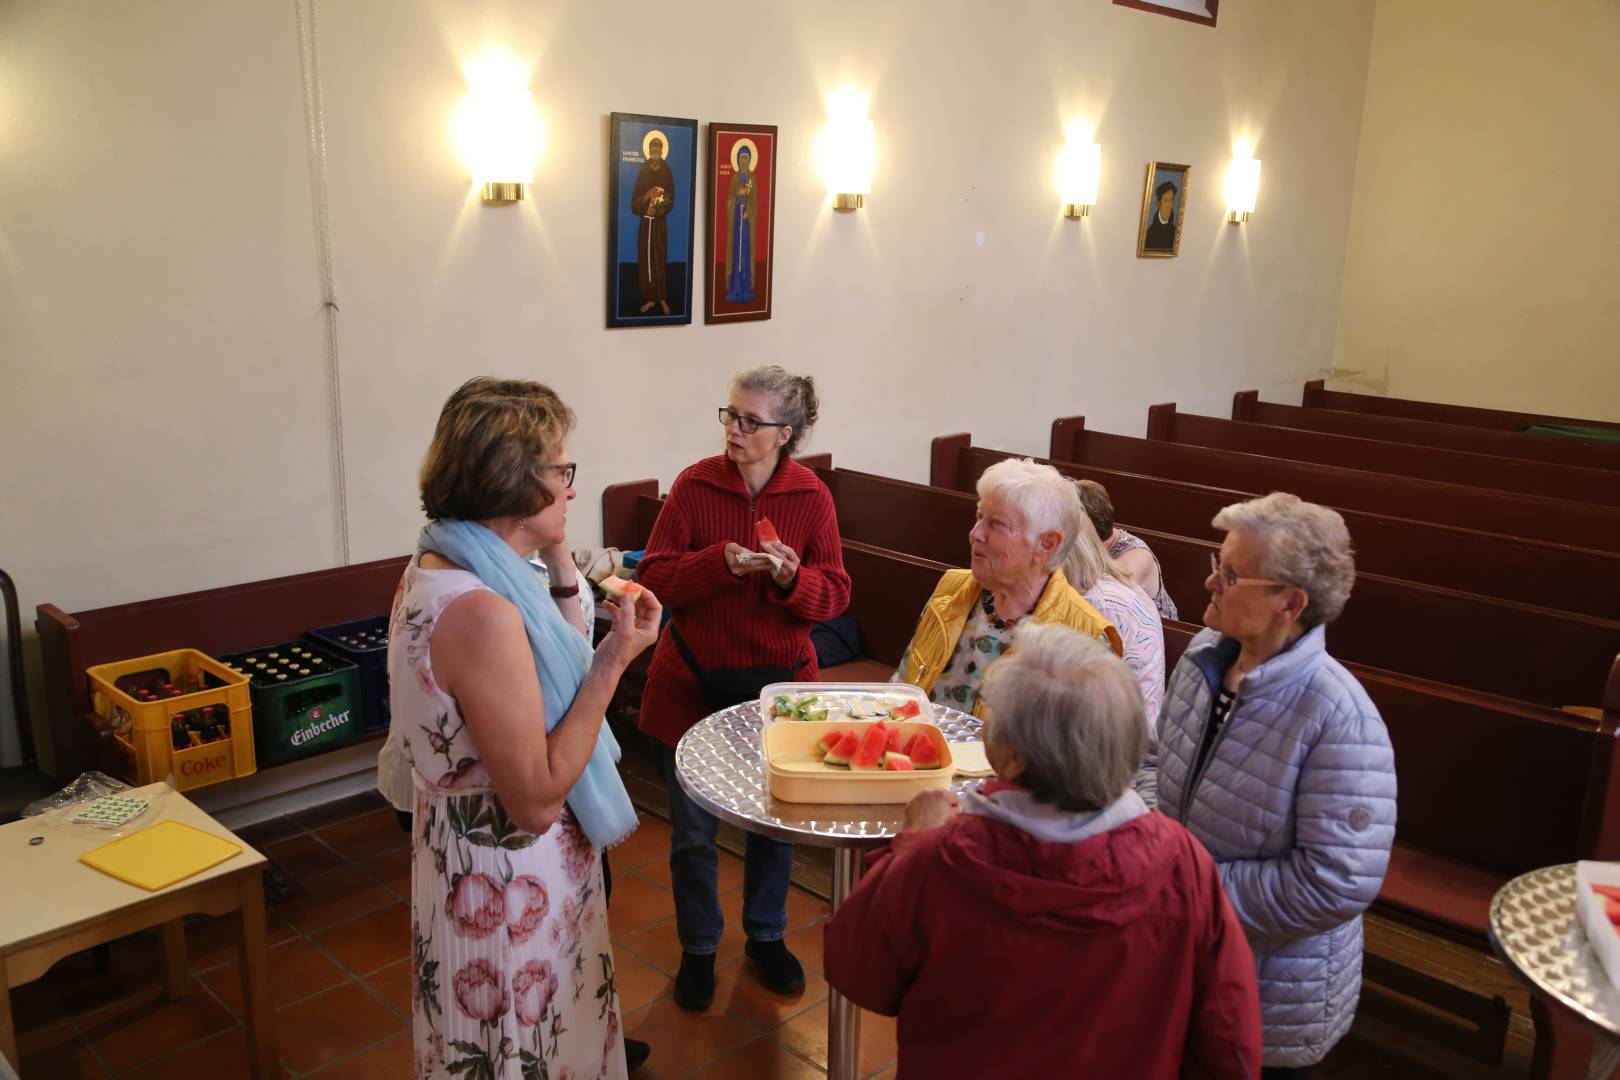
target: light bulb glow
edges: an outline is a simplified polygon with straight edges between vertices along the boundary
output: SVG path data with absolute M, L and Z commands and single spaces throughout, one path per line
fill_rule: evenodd
M 1229 215 L 1241 215 L 1245 217 L 1253 212 L 1256 205 L 1261 169 L 1261 161 L 1251 157 L 1236 157 L 1226 173 L 1224 189 L 1225 199 Z
M 1058 156 L 1056 171 L 1056 180 L 1061 202 L 1066 204 L 1090 206 L 1097 202 L 1100 174 L 1100 145 L 1096 143 L 1078 143 L 1072 141 L 1066 144 Z
M 870 193 L 876 157 L 875 131 L 873 123 L 867 116 L 867 101 L 855 92 L 846 90 L 834 95 L 828 102 L 829 119 L 818 140 L 816 157 L 828 192 L 834 195 L 866 195 Z
M 542 141 L 542 128 L 528 86 L 528 72 L 511 55 L 495 52 L 479 56 L 464 66 L 469 86 L 467 96 L 456 110 L 453 122 L 454 142 L 476 184 L 505 183 L 532 184 Z

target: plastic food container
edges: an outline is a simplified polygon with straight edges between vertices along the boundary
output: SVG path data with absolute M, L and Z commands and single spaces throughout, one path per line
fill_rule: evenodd
M 823 804 L 903 804 L 923 790 L 949 787 L 954 777 L 955 763 L 944 733 L 934 724 L 931 704 L 921 689 L 904 683 L 777 683 L 761 691 L 762 747 L 770 793 L 784 802 Z M 925 732 L 940 752 L 941 768 L 891 772 L 824 765 L 816 745 L 829 730 L 864 732 L 881 718 L 867 714 L 915 703 L 916 714 L 899 721 L 886 721 L 909 740 L 916 732 Z M 801 711 L 816 714 L 826 708 L 827 719 L 807 720 L 772 715 L 772 705 L 779 696 L 796 705 L 813 696 Z
M 786 721 L 799 721 L 801 717 L 775 715 L 773 707 L 778 698 L 785 698 L 792 705 L 809 698 L 816 699 L 804 710 L 812 714 L 825 707 L 829 712 L 825 717 L 809 717 L 834 721 L 885 720 L 888 708 L 911 702 L 916 704 L 916 713 L 908 718 L 932 723 L 934 714 L 931 701 L 920 687 L 902 683 L 848 683 L 785 682 L 769 684 L 761 691 L 759 705 L 762 722 L 766 725 Z
M 1577 862 L 1575 881 L 1577 890 L 1576 907 L 1578 917 L 1589 943 L 1613 986 L 1620 993 L 1620 932 L 1605 913 L 1604 897 L 1592 888 L 1594 884 L 1620 888 L 1620 863 L 1584 861 Z

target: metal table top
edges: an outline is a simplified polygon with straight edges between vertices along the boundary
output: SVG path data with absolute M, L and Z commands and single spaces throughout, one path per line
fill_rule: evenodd
M 830 847 L 873 845 L 894 836 L 899 830 L 905 804 L 867 805 L 833 805 L 790 803 L 774 799 L 768 790 L 761 746 L 762 725 L 757 701 L 751 701 L 714 713 L 685 732 L 675 751 L 677 776 L 684 790 L 693 800 L 718 818 L 749 831 L 791 842 Z M 973 741 L 979 737 L 979 720 L 968 714 L 935 704 L 934 719 L 950 743 Z M 958 791 L 978 784 L 978 779 L 958 778 L 951 788 Z
M 1506 964 L 1531 984 L 1612 1037 L 1620 1038 L 1620 998 L 1590 947 L 1575 910 L 1576 865 L 1564 864 L 1534 870 L 1511 880 L 1496 893 L 1489 910 L 1489 926 L 1493 945 Z

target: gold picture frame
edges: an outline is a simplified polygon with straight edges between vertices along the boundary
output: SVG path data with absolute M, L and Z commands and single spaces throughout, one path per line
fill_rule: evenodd
M 1178 256 L 1184 221 L 1190 177 L 1190 165 L 1152 161 L 1147 164 L 1136 255 L 1141 258 L 1173 258 Z M 1169 221 L 1161 220 L 1159 201 L 1166 185 L 1173 189 Z

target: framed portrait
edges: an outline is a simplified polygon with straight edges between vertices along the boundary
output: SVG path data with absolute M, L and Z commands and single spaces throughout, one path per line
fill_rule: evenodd
M 685 324 L 691 323 L 696 188 L 697 120 L 624 113 L 610 114 L 609 165 L 610 188 L 607 323 L 609 327 Z
M 708 123 L 708 227 L 706 233 L 707 302 L 704 316 L 706 324 L 770 319 L 774 257 L 774 200 L 778 142 L 776 126 Z
M 1150 161 L 1147 166 L 1137 250 L 1137 257 L 1156 258 L 1172 258 L 1178 255 L 1186 206 L 1190 165 Z
M 1115 5 L 1156 13 L 1212 27 L 1216 25 L 1219 0 L 1112 0 Z

